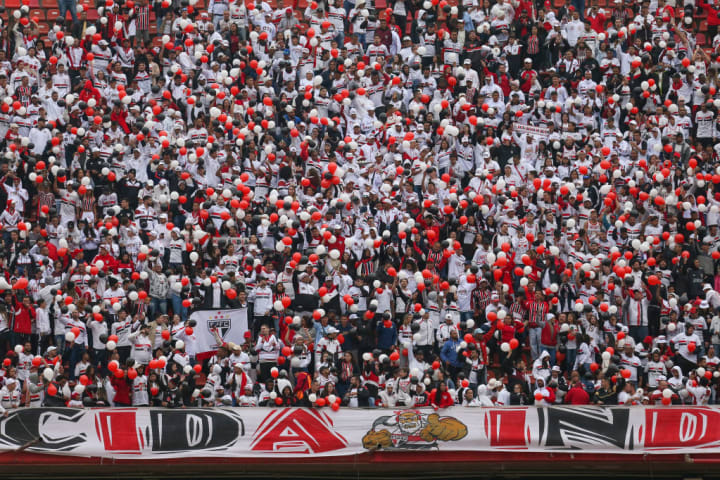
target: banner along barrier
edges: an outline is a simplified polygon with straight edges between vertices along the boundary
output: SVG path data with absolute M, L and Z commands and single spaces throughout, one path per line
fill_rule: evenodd
M 370 452 L 513 452 L 619 454 L 716 454 L 720 452 L 720 409 L 709 407 L 538 407 L 474 408 L 453 407 L 443 410 L 342 409 L 336 412 L 326 409 L 280 408 L 177 409 L 147 408 L 73 409 L 69 408 L 25 408 L 14 410 L 0 421 L 0 452 L 20 451 L 46 454 L 123 459 L 199 458 L 208 457 L 241 458 L 311 458 L 354 455 Z

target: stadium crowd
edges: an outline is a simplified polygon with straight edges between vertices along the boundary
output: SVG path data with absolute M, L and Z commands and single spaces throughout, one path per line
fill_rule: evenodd
M 0 344 L 1 410 L 30 406 L 199 406 L 434 407 L 548 404 L 655 405 L 716 403 L 720 358 L 720 202 L 718 56 L 719 2 L 656 0 L 639 2 L 496 0 L 394 0 L 383 6 L 368 0 L 335 0 L 275 6 L 262 1 L 108 0 L 97 5 L 95 22 L 72 0 L 61 0 L 61 13 L 44 39 L 27 3 L 7 13 L 0 37 L 0 235 Z M 218 351 L 197 352 L 194 310 L 236 309 L 249 326 L 243 342 L 226 342 L 217 330 Z

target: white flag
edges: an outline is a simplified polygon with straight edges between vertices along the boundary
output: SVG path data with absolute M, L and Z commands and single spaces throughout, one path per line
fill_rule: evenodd
M 245 333 L 248 329 L 247 310 L 235 309 L 229 310 L 208 310 L 196 311 L 191 314 L 189 318 L 196 321 L 197 324 L 193 331 L 196 342 L 196 355 L 200 357 L 208 356 L 216 351 L 222 343 L 232 342 L 237 344 L 241 344 L 245 341 L 244 337 Z

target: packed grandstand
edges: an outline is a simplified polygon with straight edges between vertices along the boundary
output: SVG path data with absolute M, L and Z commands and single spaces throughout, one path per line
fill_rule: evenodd
M 6 0 L 0 30 L 0 219 L 2 242 L 0 290 L 0 404 L 5 414 L 24 407 L 227 406 L 381 407 L 553 405 L 703 405 L 716 403 L 720 341 L 720 191 L 718 89 L 720 3 L 686 2 L 471 0 L 332 0 L 278 4 L 245 0 L 134 0 L 98 2 Z

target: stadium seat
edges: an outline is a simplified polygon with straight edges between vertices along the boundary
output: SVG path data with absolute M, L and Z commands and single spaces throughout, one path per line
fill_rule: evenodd
M 701 33 L 698 33 L 696 36 L 696 44 L 699 46 L 705 46 L 706 44 L 706 38 L 705 34 Z
M 46 18 L 48 22 L 54 22 L 60 15 L 60 13 L 58 9 L 48 9 L 46 12 Z
M 20 8 L 21 4 L 21 0 L 6 0 L 4 5 L 7 10 Z
M 699 28 L 699 32 L 706 32 L 707 30 L 707 22 L 708 21 L 704 20 L 700 22 Z
M 36 8 L 30 10 L 30 18 L 38 17 L 36 18 L 38 18 L 40 22 L 44 22 L 46 19 L 46 10 L 44 9 Z

